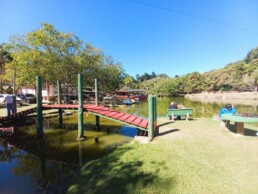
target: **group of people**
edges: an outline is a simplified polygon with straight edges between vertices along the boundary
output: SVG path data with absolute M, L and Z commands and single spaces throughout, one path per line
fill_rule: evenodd
M 176 103 L 172 102 L 171 101 L 171 105 L 170 103 L 169 109 L 181 109 L 186 107 L 181 104 L 177 105 Z

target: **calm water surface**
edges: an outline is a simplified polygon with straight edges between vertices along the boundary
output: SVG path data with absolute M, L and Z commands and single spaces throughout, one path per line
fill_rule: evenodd
M 136 135 L 137 131 L 134 127 L 123 126 L 119 123 L 100 118 L 101 129 L 97 131 L 94 126 L 95 116 L 85 114 L 84 119 L 86 130 L 85 132 L 86 140 L 81 142 L 76 140 L 77 134 L 77 114 L 76 113 L 64 117 L 64 125 L 61 130 L 58 126 L 58 118 L 49 119 L 44 121 L 44 127 L 45 139 L 41 141 L 34 139 L 36 125 L 31 125 L 18 128 L 14 135 L 9 137 L 0 138 L 0 193 L 18 193 L 22 194 L 39 193 L 60 193 L 64 191 L 66 183 L 69 182 L 69 178 L 73 177 L 79 169 L 80 166 L 91 160 L 102 156 L 119 145 L 129 141 Z M 157 111 L 158 117 L 165 117 L 167 108 L 172 100 L 187 107 L 194 107 L 194 118 L 203 117 L 211 117 L 215 114 L 218 114 L 223 103 L 204 103 L 191 101 L 183 98 L 157 98 Z M 122 112 L 126 112 L 132 114 L 142 117 L 147 118 L 148 114 L 148 102 L 129 106 L 124 106 L 116 108 Z M 250 105 L 234 105 L 239 113 L 245 113 L 245 112 L 258 114 L 257 107 Z M 99 138 L 99 143 L 96 143 L 94 139 L 97 135 Z

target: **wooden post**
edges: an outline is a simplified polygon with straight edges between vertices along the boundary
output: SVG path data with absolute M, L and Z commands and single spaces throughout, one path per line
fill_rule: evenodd
M 159 133 L 159 128 L 157 126 L 157 98 L 158 97 L 154 96 L 154 100 L 153 104 L 154 108 L 154 136 L 157 136 Z
M 42 107 L 42 91 L 41 76 L 36 76 L 36 91 L 37 99 L 36 97 L 37 101 L 37 126 L 36 137 L 40 139 L 42 139 L 44 134 L 43 133 L 43 124 Z
M 148 139 L 149 141 L 153 140 L 154 136 L 154 125 L 156 114 L 155 116 L 156 109 L 154 107 L 156 103 L 155 100 L 156 100 L 156 96 L 150 95 L 148 98 L 149 109 L 148 120 Z
M 78 135 L 77 140 L 81 140 L 85 139 L 84 133 L 83 118 L 83 86 L 82 88 L 83 84 L 83 78 L 82 74 L 78 74 Z
M 242 122 L 235 122 L 236 130 L 237 130 L 237 134 L 245 135 L 244 134 L 244 123 Z
M 96 78 L 95 81 L 95 105 L 96 105 L 100 104 L 98 102 L 99 98 L 98 87 L 98 82 Z M 99 116 L 96 115 L 96 125 L 95 125 L 98 130 L 99 130 Z
M 14 71 L 13 84 L 13 105 L 12 114 L 16 114 L 17 113 L 17 109 L 16 96 L 16 67 L 14 67 Z
M 17 105 L 16 96 L 14 93 L 12 97 L 13 97 L 12 107 L 13 109 L 12 108 L 12 113 L 10 114 L 16 114 L 17 112 Z
M 63 103 L 61 101 L 61 81 L 59 80 L 57 80 L 57 84 L 58 96 L 58 104 L 59 104 Z M 62 115 L 63 111 L 60 107 L 59 109 L 59 127 L 62 128 L 63 128 L 63 113 Z

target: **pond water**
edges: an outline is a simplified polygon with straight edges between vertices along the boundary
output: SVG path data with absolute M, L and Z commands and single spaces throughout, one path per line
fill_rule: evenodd
M 103 156 L 119 145 L 129 141 L 137 134 L 137 130 L 131 127 L 123 126 L 119 123 L 105 119 L 100 118 L 101 129 L 97 131 L 94 125 L 95 120 L 95 116 L 86 114 L 84 116 L 84 120 L 86 129 L 85 133 L 86 141 L 77 141 L 77 114 L 76 113 L 64 117 L 64 125 L 61 130 L 58 126 L 58 118 L 52 118 L 44 121 L 44 127 L 45 139 L 40 141 L 34 138 L 36 127 L 37 126 L 33 125 L 18 127 L 14 135 L 0 138 L 0 193 L 24 193 L 28 194 L 33 193 L 63 193 L 67 182 L 79 171 L 80 166 L 93 159 Z M 220 109 L 224 102 L 218 103 L 204 103 L 190 100 L 183 98 L 157 98 L 157 111 L 158 117 L 165 117 L 167 108 L 172 101 L 185 106 L 194 108 L 194 117 L 211 117 L 216 114 L 218 114 Z M 123 106 L 115 108 L 121 111 L 147 118 L 148 114 L 148 103 L 146 102 L 130 106 Z M 245 105 L 234 105 L 239 113 L 245 113 L 245 112 L 257 114 L 257 106 Z M 99 136 L 99 142 L 95 143 L 95 136 Z

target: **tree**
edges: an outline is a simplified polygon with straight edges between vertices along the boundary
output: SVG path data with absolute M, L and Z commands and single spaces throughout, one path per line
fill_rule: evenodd
M 258 47 L 255 48 L 248 52 L 248 53 L 244 60 L 247 64 L 251 62 L 253 59 L 257 59 L 258 57 Z
M 83 41 L 73 33 L 64 33 L 57 30 L 53 25 L 46 23 L 42 23 L 40 29 L 31 32 L 24 36 L 13 36 L 9 45 L 9 50 L 12 54 L 13 60 L 11 64 L 8 68 L 10 71 L 13 67 L 17 67 L 17 80 L 18 84 L 22 84 L 35 83 L 35 75 L 41 75 L 44 79 L 46 81 L 53 84 L 58 80 L 66 84 L 77 84 L 77 74 L 81 73 L 85 75 L 84 83 L 90 85 L 94 85 L 94 79 L 96 78 L 104 81 L 101 85 L 113 85 L 109 82 L 116 82 L 115 87 L 120 80 L 119 76 L 123 71 L 120 64 L 116 64 L 100 50 Z M 108 75 L 113 78 L 109 80 Z M 5 76 L 10 76 L 11 70 L 10 73 Z
M 258 69 L 256 68 L 255 70 L 244 75 L 243 76 L 243 81 L 245 82 L 247 87 L 253 91 L 257 92 L 258 90 Z M 258 67 L 258 59 L 254 59 L 256 60 L 252 60 L 251 64 L 249 65 L 254 66 Z
M 197 72 L 193 72 L 191 73 L 190 73 L 183 77 L 183 81 L 182 86 L 184 91 L 188 93 L 194 93 L 201 92 L 203 90 L 204 76 L 201 74 Z
M 133 80 L 132 76 L 131 76 L 127 74 L 126 74 L 124 78 L 123 77 L 123 82 L 128 88 L 128 85 L 132 83 L 133 81 Z
M 0 80 L 0 90 L 1 90 L 0 92 L 3 93 L 3 86 L 4 82 L 7 82 L 8 80 L 9 79 L 5 79 L 3 75 L 4 75 L 5 72 L 4 71 L 5 65 L 11 62 L 12 60 L 12 58 L 10 54 L 6 49 L 6 44 L 2 43 L 1 45 L 0 43 L 0 77 L 1 75 Z

